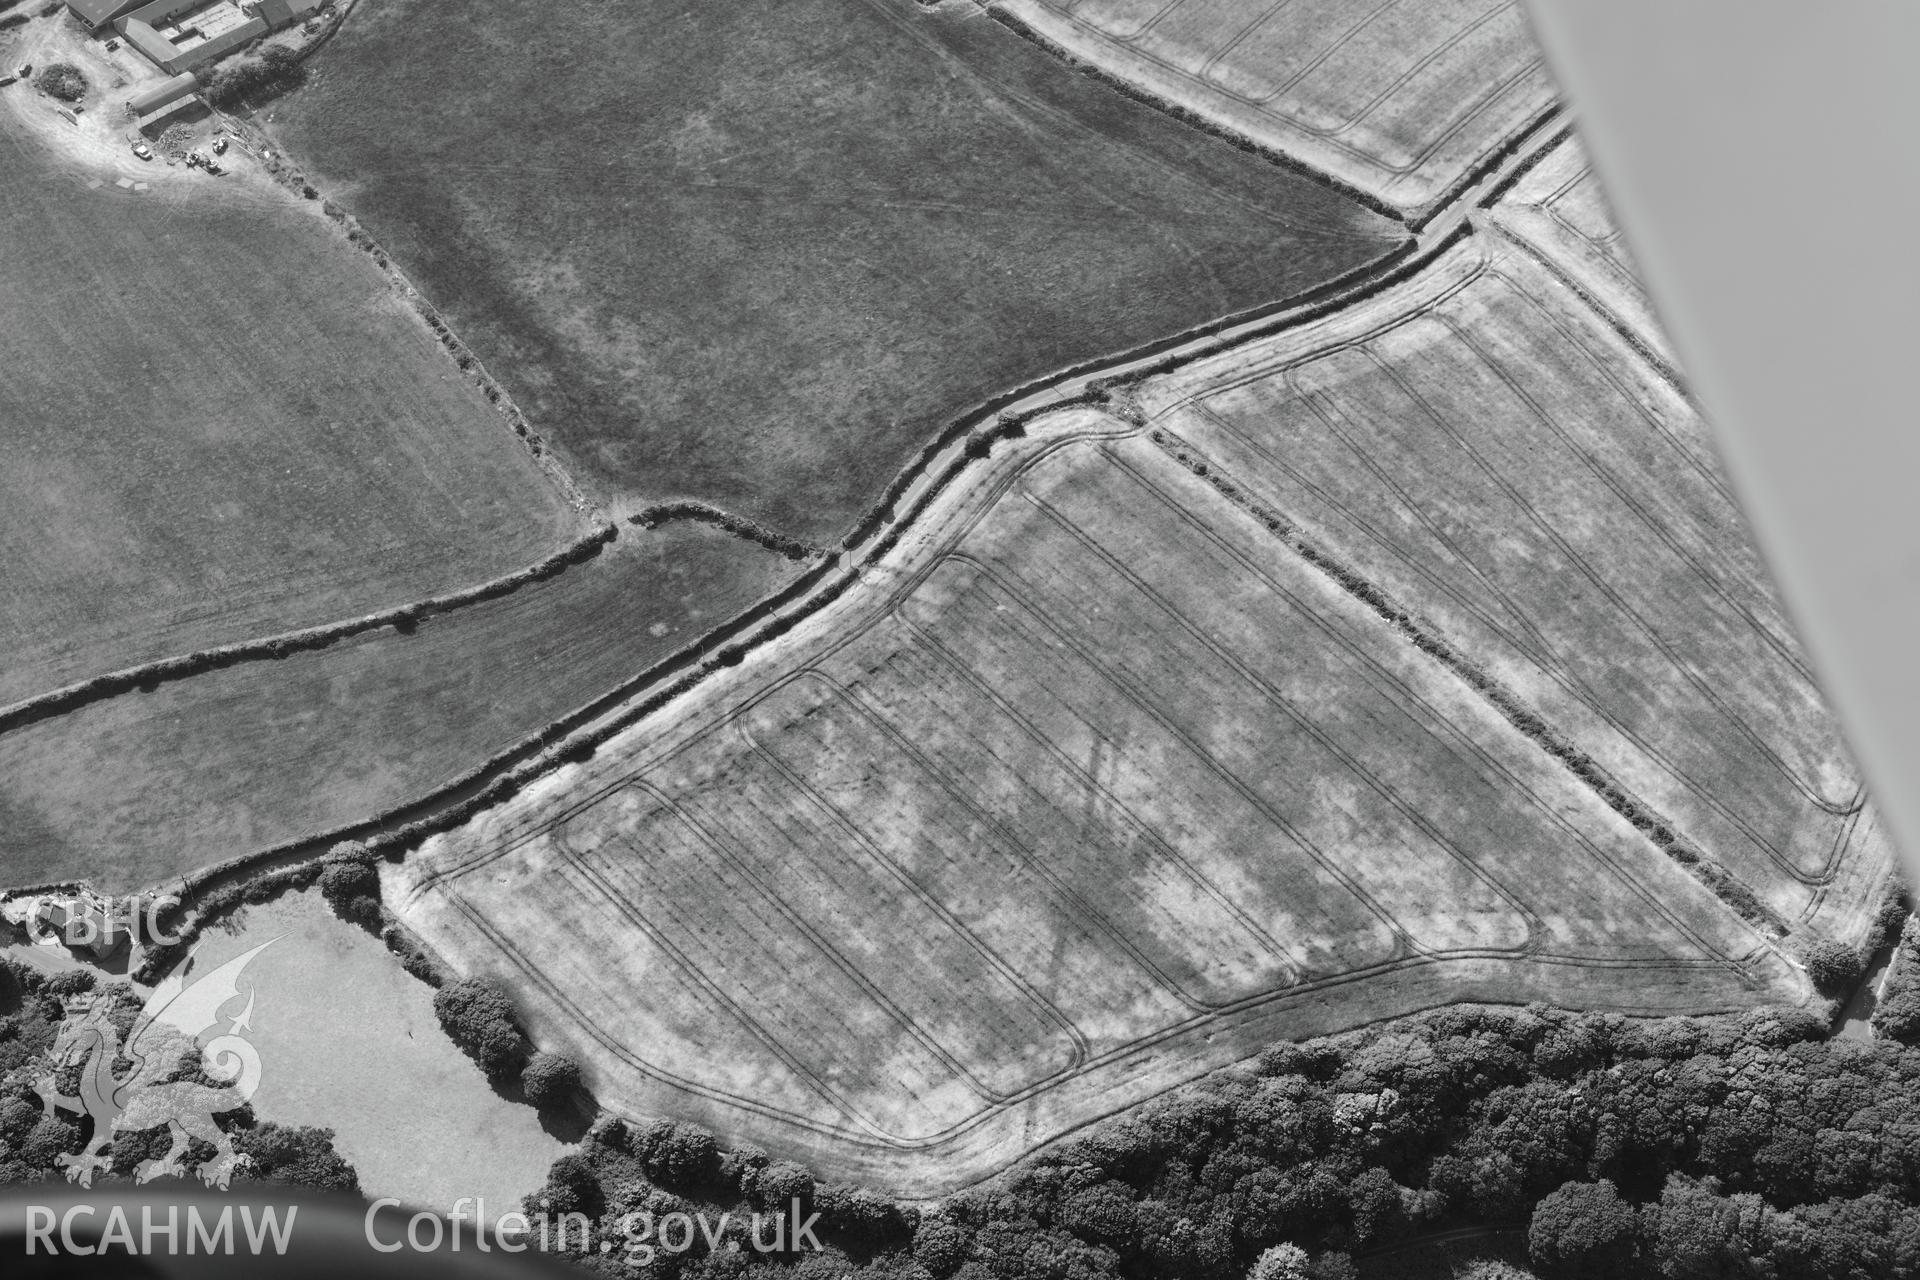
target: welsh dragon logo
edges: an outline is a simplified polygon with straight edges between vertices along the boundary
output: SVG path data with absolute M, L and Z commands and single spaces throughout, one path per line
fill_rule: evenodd
M 187 1173 L 185 1157 L 192 1139 L 205 1140 L 217 1154 L 197 1167 L 197 1175 L 208 1186 L 226 1189 L 234 1173 L 249 1163 L 213 1119 L 250 1101 L 261 1077 L 259 1053 L 243 1034 L 251 1028 L 255 992 L 248 984 L 245 1004 L 223 1032 L 201 1042 L 224 1021 L 220 1010 L 243 993 L 237 981 L 250 962 L 277 937 L 188 982 L 191 959 L 156 987 L 123 1041 L 106 1003 L 83 997 L 72 1002 L 50 1053 L 55 1069 L 35 1082 L 47 1115 L 59 1108 L 92 1118 L 92 1137 L 83 1151 L 58 1157 L 69 1180 L 89 1188 L 95 1173 L 110 1168 L 109 1150 L 117 1134 L 168 1127 L 173 1143 L 163 1158 L 141 1161 L 135 1173 L 138 1182 Z M 77 1097 L 59 1093 L 58 1068 L 81 1065 Z M 195 1050 L 201 1079 L 191 1078 Z

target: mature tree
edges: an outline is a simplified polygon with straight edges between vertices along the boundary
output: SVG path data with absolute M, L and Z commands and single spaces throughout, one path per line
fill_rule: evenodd
M 1647 1237 L 1661 1274 L 1672 1280 L 1745 1280 L 1769 1274 L 1763 1262 L 1768 1251 L 1763 1222 L 1765 1205 L 1756 1195 L 1727 1197 L 1713 1180 L 1698 1181 L 1678 1175 L 1669 1176 L 1657 1205 L 1649 1206 Z
M 1248 1273 L 1247 1280 L 1308 1280 L 1309 1255 L 1303 1248 L 1291 1243 L 1281 1243 L 1267 1249 L 1261 1253 Z
M 1806 945 L 1802 953 L 1803 963 L 1811 981 L 1822 994 L 1833 996 L 1845 994 L 1857 986 L 1864 972 L 1864 965 L 1858 949 L 1829 939 L 1816 939 Z
M 966 1259 L 971 1251 L 972 1230 L 942 1214 L 926 1213 L 921 1216 L 913 1235 L 912 1254 L 915 1262 L 924 1267 L 939 1280 L 952 1274 Z
M 571 1059 L 556 1053 L 541 1051 L 533 1054 L 521 1072 L 522 1089 L 529 1102 L 538 1108 L 545 1109 L 566 1103 L 577 1095 L 582 1083 L 581 1070 Z
M 588 1154 L 576 1151 L 560 1156 L 550 1167 L 546 1183 L 542 1190 L 526 1198 L 525 1207 L 529 1214 L 545 1213 L 551 1217 L 578 1212 L 594 1218 L 606 1206 L 606 1199 L 599 1176 Z
M 1534 1263 L 1549 1277 L 1571 1280 L 1608 1280 L 1628 1273 L 1639 1251 L 1640 1223 L 1635 1209 L 1621 1198 L 1613 1182 L 1603 1180 L 1596 1183 L 1568 1182 L 1541 1200 L 1534 1208 L 1528 1231 L 1529 1253 Z
M 490 1077 L 508 1076 L 523 1061 L 527 1048 L 506 993 L 496 984 L 486 978 L 472 977 L 457 980 L 441 988 L 434 997 L 434 1007 L 443 1028 L 459 1047 L 475 1060 Z

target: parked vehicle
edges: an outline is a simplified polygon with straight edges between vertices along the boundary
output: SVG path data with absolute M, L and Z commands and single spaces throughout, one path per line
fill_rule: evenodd
M 111 52 L 116 51 L 120 46 L 121 43 L 119 39 L 115 38 L 107 41 L 104 46 L 106 52 Z
M 152 161 L 154 153 L 151 148 L 143 141 L 135 140 L 131 148 L 134 155 L 144 161 Z

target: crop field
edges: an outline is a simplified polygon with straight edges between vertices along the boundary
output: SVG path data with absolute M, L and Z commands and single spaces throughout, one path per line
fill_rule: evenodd
M 1858 886 L 1885 872 L 1890 849 L 1773 591 L 1698 416 L 1681 393 L 1531 255 L 1496 237 L 1475 236 L 1418 279 L 1337 318 L 1163 378 L 1144 398 L 1157 426 L 1186 442 L 1216 474 L 1279 510 L 1497 680 L 1699 850 L 1718 862 L 1790 924 L 1816 919 L 1844 935 L 1857 934 L 1872 903 Z
M 426 0 L 399 0 L 358 11 L 313 64 L 314 82 L 276 107 L 278 136 L 402 263 L 597 495 L 614 507 L 684 498 L 713 502 L 809 541 L 841 538 L 921 445 L 959 414 L 1032 378 L 1290 296 L 1378 258 L 1400 242 L 1400 229 L 1317 184 L 1207 136 L 1062 64 L 974 9 L 890 0 L 751 0 L 691 7 L 662 0 L 599 6 L 504 0 L 484 15 Z
M 58 164 L 8 108 L 0 108 L 0 294 L 7 315 L 0 327 L 0 561 L 0 706 L 149 660 L 373 612 L 496 577 L 535 561 L 584 530 L 571 510 L 379 272 L 295 197 L 226 201 L 184 191 L 135 195 Z
M 973 473 L 857 589 L 717 682 L 406 861 L 389 890 L 401 916 L 460 967 L 509 981 L 539 1035 L 588 1063 L 598 1097 L 615 1107 L 696 1117 L 728 1134 L 802 1152 L 818 1169 L 924 1195 L 967 1183 L 1039 1142 L 1267 1044 L 1459 999 L 1546 1000 L 1654 1013 L 1803 998 L 1803 984 L 1763 939 L 1477 694 L 1143 430 L 1090 410 L 1074 410 Z
M 1420 213 L 1434 204 L 1482 158 L 1552 104 L 1556 92 L 1516 0 L 1020 0 L 995 0 L 993 7 L 1055 46 L 1214 125 L 1311 166 L 1406 213 Z
M 576 708 L 595 700 L 784 584 L 798 566 L 755 545 L 703 526 L 681 524 L 626 532 L 600 557 L 496 599 L 423 620 L 410 635 L 385 627 L 322 650 L 245 663 L 108 700 L 0 736 L 0 883 L 19 884 L 85 876 L 102 892 L 124 892 L 270 846 L 365 819 L 428 794 Z
M 1583 149 L 1571 134 L 1522 177 L 1491 210 L 1494 225 L 1523 243 L 1560 269 L 1660 355 L 1671 362 L 1671 350 Z

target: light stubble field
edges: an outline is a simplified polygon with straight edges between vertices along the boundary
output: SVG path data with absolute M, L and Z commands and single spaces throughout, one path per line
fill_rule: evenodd
M 1330 176 L 1406 214 L 1426 213 L 1473 166 L 1551 105 L 1556 94 L 1517 0 L 1194 0 L 994 0 L 994 8 L 1040 37 L 1148 94 Z
M 1155 423 L 1191 445 L 1221 475 L 1284 513 L 1505 686 L 1701 851 L 1720 862 L 1785 920 L 1855 933 L 1874 901 L 1855 878 L 1883 875 L 1890 855 L 1859 778 L 1772 590 L 1700 419 L 1684 396 L 1534 257 L 1493 234 L 1461 245 L 1418 279 L 1340 317 L 1203 362 L 1154 383 L 1142 398 Z
M 1448 1001 L 1537 999 L 1655 1013 L 1803 998 L 1803 984 L 1763 939 L 1455 676 L 1136 427 L 1077 410 L 939 505 L 857 591 L 696 697 L 407 861 L 392 887 L 402 917 L 463 968 L 497 973 L 518 992 L 538 1034 L 589 1062 L 598 1096 L 615 1107 L 696 1116 L 730 1135 L 802 1152 L 822 1170 L 924 1195 L 971 1181 L 1036 1143 L 1264 1045 Z

